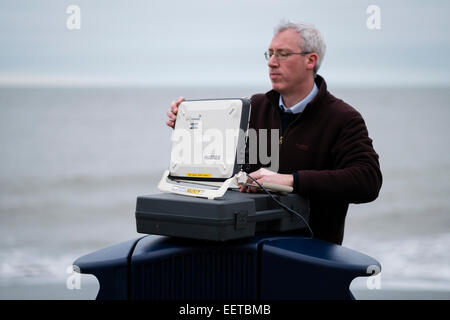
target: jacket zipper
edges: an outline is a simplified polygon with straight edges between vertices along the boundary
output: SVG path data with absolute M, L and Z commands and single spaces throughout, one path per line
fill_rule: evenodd
M 282 145 L 283 144 L 283 140 L 287 133 L 289 128 L 290 128 L 293 121 L 296 121 L 294 120 L 293 120 L 284 131 L 284 132 L 279 138 L 279 145 Z M 280 120 L 280 124 L 282 123 L 281 118 L 279 114 L 278 115 L 278 116 Z M 300 117 L 302 116 L 301 114 Z

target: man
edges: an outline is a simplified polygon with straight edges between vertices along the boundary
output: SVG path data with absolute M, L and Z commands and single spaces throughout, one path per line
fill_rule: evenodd
M 296 24 L 288 22 L 281 24 L 277 27 L 269 48 L 265 54 L 268 61 L 269 73 L 273 89 L 265 94 L 256 94 L 251 99 L 252 110 L 249 128 L 258 129 L 280 130 L 279 169 L 277 173 L 264 169 L 260 163 L 251 166 L 250 175 L 260 183 L 269 182 L 293 187 L 295 192 L 310 199 L 310 225 L 315 237 L 326 241 L 342 244 L 344 232 L 344 224 L 349 204 L 369 202 L 377 198 L 382 182 L 382 177 L 377 154 L 374 150 L 364 121 L 359 112 L 327 91 L 325 80 L 317 74 L 325 53 L 325 45 L 321 35 L 312 25 L 302 23 Z M 169 111 L 167 125 L 174 128 L 178 107 L 183 98 L 173 102 Z M 240 187 L 241 192 L 256 192 L 256 187 Z

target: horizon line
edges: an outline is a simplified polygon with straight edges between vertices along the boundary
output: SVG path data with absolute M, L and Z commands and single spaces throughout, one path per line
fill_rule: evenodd
M 160 81 L 155 81 L 133 78 L 93 77 L 72 77 L 50 76 L 2 76 L 0 73 L 0 88 L 87 88 L 91 87 L 96 88 L 128 88 L 133 87 L 137 88 L 142 87 L 206 87 L 210 88 L 219 86 L 227 88 L 233 88 L 240 87 L 244 88 L 263 87 L 271 87 L 269 79 L 265 81 L 259 80 L 251 81 L 250 79 L 246 81 L 219 81 L 204 81 L 181 81 L 177 80 L 169 81 L 168 79 Z M 339 88 L 416 88 L 420 87 L 427 88 L 446 88 L 450 87 L 450 81 L 438 81 L 430 79 L 427 81 L 397 81 L 390 79 L 390 81 L 352 81 L 347 78 L 344 80 L 337 80 L 332 77 L 327 77 L 327 85 Z

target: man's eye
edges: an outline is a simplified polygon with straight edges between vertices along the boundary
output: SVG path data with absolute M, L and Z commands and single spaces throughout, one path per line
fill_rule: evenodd
M 287 57 L 289 54 L 290 53 L 284 52 L 279 52 L 278 54 L 282 57 Z

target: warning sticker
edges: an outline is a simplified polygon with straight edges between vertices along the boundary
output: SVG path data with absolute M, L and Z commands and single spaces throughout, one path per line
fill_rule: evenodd
M 187 173 L 187 176 L 190 177 L 212 177 L 212 174 L 208 173 Z

